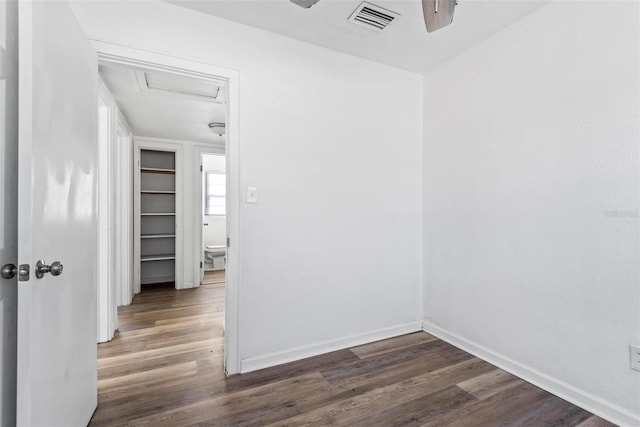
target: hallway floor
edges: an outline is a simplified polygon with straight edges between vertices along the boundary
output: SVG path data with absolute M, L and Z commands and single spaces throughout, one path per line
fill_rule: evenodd
M 133 304 L 119 310 L 119 330 L 112 342 L 98 345 L 98 407 L 89 425 L 141 425 L 170 426 L 205 425 L 355 425 L 379 426 L 402 425 L 443 426 L 558 426 L 605 427 L 611 424 L 428 334 L 421 332 L 327 354 L 247 374 L 225 378 L 222 365 L 223 354 L 224 272 L 209 272 L 200 288 L 178 291 L 170 287 L 148 288 L 135 297 Z

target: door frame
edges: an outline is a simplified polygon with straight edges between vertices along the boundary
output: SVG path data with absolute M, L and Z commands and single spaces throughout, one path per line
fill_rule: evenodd
M 97 343 L 107 342 L 111 340 L 117 327 L 117 292 L 115 288 L 114 265 L 117 256 L 115 252 L 116 237 L 114 230 L 116 217 L 114 192 L 112 190 L 115 186 L 114 160 L 113 155 L 114 151 L 113 130 L 113 109 L 114 101 L 101 79 L 98 82 L 98 162 L 100 166 L 98 172 L 98 225 L 97 296 L 97 312 L 98 316 L 97 329 Z
M 97 40 L 91 40 L 97 52 L 99 62 L 115 64 L 132 67 L 141 67 L 147 69 L 172 73 L 217 82 L 226 87 L 226 115 L 227 119 L 225 141 L 225 154 L 227 158 L 227 175 L 229 182 L 227 227 L 230 244 L 227 249 L 226 293 L 225 304 L 224 364 L 227 375 L 239 373 L 239 345 L 238 341 L 239 309 L 239 262 L 240 198 L 239 143 L 239 71 L 215 65 L 128 47 Z
M 98 83 L 99 139 L 99 165 L 108 166 L 99 171 L 98 198 L 98 215 L 100 226 L 98 243 L 99 249 L 98 265 L 100 272 L 98 276 L 98 305 L 97 342 L 102 343 L 112 339 L 117 328 L 117 307 L 131 304 L 133 296 L 133 270 L 132 266 L 133 246 L 133 218 L 130 212 L 132 208 L 133 171 L 131 167 L 133 151 L 133 138 L 130 128 L 118 108 L 113 97 L 101 78 Z M 120 191 L 111 191 L 112 188 Z
M 114 180 L 115 188 L 122 189 L 116 196 L 115 240 L 116 250 L 115 265 L 113 266 L 117 283 L 114 284 L 117 301 L 117 306 L 125 306 L 131 304 L 133 297 L 133 219 L 131 213 L 133 209 L 133 167 L 133 136 L 129 126 L 119 110 L 114 108 L 115 119 L 114 128 L 114 150 L 116 173 Z M 117 321 L 117 307 L 116 309 L 116 323 Z

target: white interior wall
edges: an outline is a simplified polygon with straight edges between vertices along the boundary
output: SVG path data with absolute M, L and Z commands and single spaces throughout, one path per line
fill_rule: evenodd
M 241 189 L 249 185 L 258 187 L 258 205 L 240 205 L 240 304 L 239 347 L 241 370 L 245 371 L 416 329 L 421 318 L 421 202 L 422 77 L 413 74 L 160 2 L 73 2 L 73 8 L 91 38 L 236 69 L 240 74 L 240 151 Z
M 18 187 L 17 183 L 18 145 L 18 2 L 11 0 L 0 2 L 0 46 L 2 57 L 2 64 L 0 68 L 0 213 L 0 265 L 7 263 L 17 264 L 17 211 Z M 0 278 L 0 425 L 5 426 L 16 425 L 16 376 L 17 354 L 17 276 L 10 280 Z
M 638 140 L 640 111 L 639 84 L 639 15 L 637 2 L 556 2 L 544 7 L 425 76 L 424 105 L 424 296 L 425 328 L 479 354 L 622 425 L 640 425 L 640 372 L 630 370 L 628 343 L 640 341 Z
M 112 214 L 113 208 L 112 197 L 113 185 L 111 181 L 112 161 L 111 157 L 113 145 L 111 141 L 112 129 L 111 125 L 112 117 L 110 96 L 101 83 L 98 98 L 98 160 L 102 166 L 98 172 L 98 227 L 97 252 L 98 258 L 96 262 L 98 267 L 97 274 L 97 311 L 98 317 L 96 325 L 97 329 L 97 343 L 108 342 L 113 338 L 116 327 L 115 323 L 117 312 L 113 296 L 113 249 Z
M 204 171 L 215 171 L 224 173 L 226 170 L 226 161 L 224 155 L 202 155 L 202 166 Z M 224 138 L 221 143 L 224 144 Z

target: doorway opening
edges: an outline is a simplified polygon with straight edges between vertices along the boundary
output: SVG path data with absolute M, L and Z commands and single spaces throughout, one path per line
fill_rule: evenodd
M 102 243 L 113 259 L 109 261 L 106 290 L 99 292 L 99 324 L 108 328 L 123 330 L 131 325 L 131 318 L 118 323 L 117 307 L 129 305 L 136 294 L 144 295 L 145 289 L 173 288 L 179 292 L 211 283 L 222 284 L 223 300 L 216 299 L 218 317 L 224 326 L 222 367 L 227 374 L 239 373 L 237 345 L 238 245 L 229 246 L 229 237 L 237 236 L 239 199 L 236 125 L 238 113 L 236 105 L 238 76 L 236 72 L 210 65 L 104 43 L 96 43 L 100 64 L 100 73 L 112 117 L 114 131 L 110 134 L 112 169 L 106 168 L 113 201 L 99 208 L 109 224 L 107 236 Z M 126 91 L 126 85 L 134 87 L 136 94 L 169 97 L 176 108 L 170 113 L 155 111 L 162 105 L 158 98 L 139 102 L 132 101 L 133 94 Z M 225 138 L 212 132 L 208 123 L 221 123 L 226 127 Z M 169 167 L 141 163 L 144 159 L 169 160 Z M 205 218 L 211 231 L 215 230 L 214 236 L 205 235 Z M 213 160 L 216 167 L 199 168 L 209 160 Z M 156 325 L 143 324 L 148 330 L 133 333 L 143 335 Z M 118 75 L 123 73 L 129 75 L 118 82 Z M 173 124 L 172 120 L 181 118 L 182 124 Z M 122 307 L 121 313 L 133 308 Z M 107 163 L 101 159 L 102 170 Z
M 226 193 L 227 189 L 226 168 L 226 160 L 223 155 L 215 154 L 201 154 L 201 160 L 202 182 L 201 186 L 202 190 L 202 231 L 201 235 L 202 243 L 202 261 L 203 271 L 201 283 L 223 283 L 226 266 L 227 233 L 226 208 Z

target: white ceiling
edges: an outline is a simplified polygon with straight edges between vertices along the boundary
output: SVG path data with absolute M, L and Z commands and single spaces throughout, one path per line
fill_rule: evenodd
M 220 138 L 212 133 L 207 124 L 213 122 L 225 122 L 225 108 L 223 104 L 214 102 L 211 96 L 217 92 L 216 87 L 206 80 L 184 77 L 169 73 L 154 72 L 147 75 L 150 81 L 162 87 L 171 86 L 177 90 L 200 93 L 204 96 L 195 96 L 163 90 L 146 89 L 142 70 L 120 66 L 99 65 L 99 73 L 131 128 L 134 135 L 208 143 L 218 143 Z
M 421 0 L 373 0 L 369 2 L 401 14 L 381 33 L 349 23 L 347 19 L 359 4 L 361 0 L 321 0 L 309 9 L 304 9 L 286 0 L 176 0 L 168 2 L 188 8 L 378 62 L 423 74 L 546 4 L 550 0 L 459 0 L 452 25 L 428 34 L 423 24 Z M 139 70 L 120 66 L 100 65 L 100 75 L 112 94 L 135 135 L 209 143 L 220 140 L 208 129 L 208 122 L 225 122 L 224 106 L 209 99 L 156 90 L 142 90 Z M 211 90 L 211 85 L 194 78 L 191 82 L 182 80 L 174 82 L 184 87 L 200 87 L 204 93 Z M 170 82 L 180 78 L 168 73 L 156 77 Z
M 347 22 L 347 18 L 361 2 L 360 0 L 321 0 L 309 9 L 304 9 L 286 0 L 175 0 L 169 2 L 174 4 L 318 45 L 418 73 L 424 73 L 469 48 L 549 2 L 548 0 L 460 0 L 455 12 L 453 23 L 449 26 L 432 33 L 427 33 L 423 22 L 421 0 L 370 0 L 369 2 L 399 13 L 400 17 L 394 20 L 384 31 L 379 33 Z

